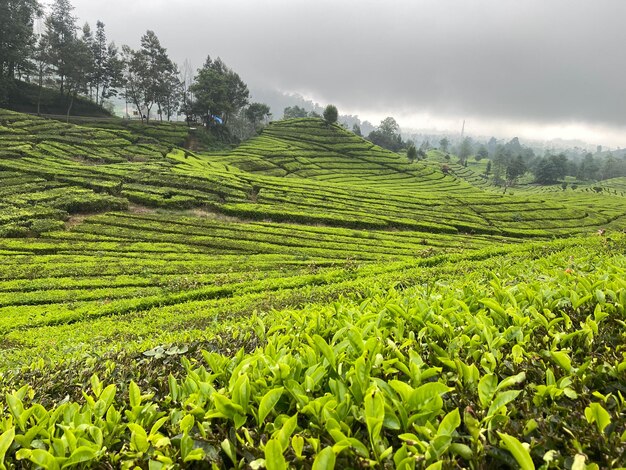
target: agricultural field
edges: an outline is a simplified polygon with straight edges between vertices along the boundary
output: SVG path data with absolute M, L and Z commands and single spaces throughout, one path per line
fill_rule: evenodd
M 157 124 L 150 128 L 94 120 L 75 125 L 0 110 L 0 387 L 4 396 L 0 413 L 0 462 L 7 468 L 315 468 L 590 468 L 626 467 L 626 246 L 623 180 L 603 182 L 603 190 L 526 190 L 502 195 L 471 174 L 444 174 L 436 162 L 414 163 L 315 118 L 274 122 L 257 137 L 231 151 L 193 152 L 182 148 L 186 127 Z

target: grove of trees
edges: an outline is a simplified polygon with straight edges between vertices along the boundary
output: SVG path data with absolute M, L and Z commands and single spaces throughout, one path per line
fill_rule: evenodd
M 80 95 L 90 98 L 97 106 L 116 96 L 123 98 L 134 109 L 137 117 L 148 122 L 156 116 L 161 121 L 183 113 L 189 122 L 198 121 L 207 126 L 237 124 L 240 135 L 257 132 L 269 116 L 269 107 L 262 103 L 249 103 L 249 90 L 243 80 L 220 59 L 208 57 L 194 77 L 189 64 L 185 62 L 183 72 L 170 57 L 154 31 L 149 30 L 141 37 L 140 46 L 136 51 L 128 46 L 117 47 L 115 43 L 108 40 L 104 23 L 97 21 L 94 32 L 88 23 L 79 28 L 70 0 L 54 0 L 46 12 L 36 0 L 0 0 L 0 105 L 6 104 L 12 91 L 20 80 L 36 84 L 39 90 L 39 101 L 44 87 L 53 87 L 64 99 L 68 119 L 76 97 Z M 34 24 L 37 18 L 43 18 L 43 32 L 35 35 Z
M 393 117 L 387 117 L 382 121 L 378 127 L 367 136 L 367 139 L 373 143 L 389 150 L 396 152 L 404 148 L 405 144 L 402 139 L 399 126 Z

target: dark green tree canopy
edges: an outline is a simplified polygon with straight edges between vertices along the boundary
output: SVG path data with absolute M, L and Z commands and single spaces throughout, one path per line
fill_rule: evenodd
M 368 135 L 368 139 L 375 144 L 392 151 L 396 152 L 400 150 L 404 147 L 404 143 L 401 138 L 399 126 L 393 117 L 386 117 L 381 123 L 377 129 L 373 131 Z
M 410 162 L 414 162 L 414 161 L 418 160 L 418 153 L 416 148 L 414 144 L 411 143 L 408 147 L 407 150 L 407 157 Z
M 565 177 L 567 168 L 567 158 L 563 153 L 558 155 L 551 155 L 541 158 L 536 161 L 533 169 L 533 173 L 535 177 L 535 182 L 542 184 L 552 184 L 557 182 L 561 179 Z
M 8 86 L 18 70 L 28 68 L 28 61 L 35 43 L 33 32 L 33 26 L 34 18 L 40 13 L 38 1 L 34 0 L 0 0 L 0 102 L 1 102 Z
M 308 117 L 308 112 L 303 108 L 296 105 L 290 107 L 286 107 L 284 110 L 284 114 L 283 118 L 286 119 L 301 118 Z
M 338 111 L 335 105 L 329 104 L 325 109 L 323 113 L 323 117 L 326 123 L 329 124 L 333 124 L 337 122 L 338 118 Z
M 248 104 L 249 92 L 248 88 L 239 75 L 230 69 L 219 57 L 213 61 L 209 55 L 201 69 L 199 69 L 190 90 L 195 96 L 193 107 L 195 112 L 202 117 L 207 126 L 218 121 L 216 117 L 226 125 L 228 119 Z
M 467 165 L 467 161 L 472 151 L 472 142 L 471 138 L 467 137 L 463 139 L 463 140 L 459 148 L 458 156 L 459 158 L 459 163 L 465 166 Z
M 265 119 L 270 116 L 270 107 L 263 103 L 254 102 L 249 105 L 245 111 L 246 118 L 253 124 L 256 126 L 260 123 Z
M 172 112 L 180 86 L 178 78 L 178 68 L 170 59 L 165 48 L 161 44 L 154 31 L 148 31 L 141 37 L 141 46 L 139 50 L 134 51 L 126 46 L 123 48 L 125 57 L 126 69 L 125 83 L 126 89 L 126 98 L 134 104 L 140 114 L 149 120 L 151 110 L 156 103 L 160 117 L 164 110 L 168 115 Z
M 46 18 L 45 22 L 46 30 L 44 37 L 48 47 L 48 60 L 59 80 L 59 88 L 62 95 L 65 91 L 66 76 L 71 73 L 75 65 L 73 55 L 76 49 L 76 29 L 77 31 L 76 18 L 72 15 L 73 7 L 68 0 L 56 0 L 52 5 L 51 12 Z

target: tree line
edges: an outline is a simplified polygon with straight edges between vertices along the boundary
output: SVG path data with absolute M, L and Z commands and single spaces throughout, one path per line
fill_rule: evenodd
M 507 187 L 515 184 L 519 178 L 530 173 L 533 182 L 539 184 L 554 184 L 563 182 L 567 176 L 583 181 L 597 181 L 617 177 L 626 176 L 626 157 L 619 158 L 610 153 L 604 156 L 596 155 L 588 152 L 579 158 L 571 158 L 563 152 L 553 153 L 547 152 L 543 155 L 537 155 L 533 149 L 521 144 L 518 138 L 514 138 L 506 143 L 498 143 L 496 139 L 492 137 L 486 144 L 477 142 L 469 137 L 464 138 L 453 148 L 450 141 L 446 136 L 439 141 L 439 150 L 449 156 L 448 152 L 451 151 L 457 155 L 459 164 L 467 166 L 469 158 L 473 156 L 476 161 L 488 159 L 484 177 L 491 178 L 496 185 Z M 421 148 L 430 146 L 426 141 Z
M 242 135 L 255 131 L 271 115 L 267 104 L 250 102 L 250 92 L 243 80 L 219 58 L 208 58 L 194 76 L 186 63 L 184 71 L 171 59 L 154 31 L 147 31 L 141 38 L 138 50 L 125 45 L 120 47 L 107 38 L 104 22 L 98 21 L 94 30 L 87 23 L 80 29 L 69 0 L 54 0 L 47 12 L 36 0 L 0 0 L 0 105 L 6 103 L 12 87 L 20 80 L 36 84 L 39 88 L 38 114 L 42 88 L 53 87 L 65 98 L 68 118 L 77 95 L 86 96 L 99 105 L 116 96 L 126 100 L 139 118 L 148 122 L 155 117 L 163 121 L 181 113 L 190 122 L 201 122 L 208 127 L 228 123 Z M 35 20 L 43 19 L 43 32 L 35 32 Z

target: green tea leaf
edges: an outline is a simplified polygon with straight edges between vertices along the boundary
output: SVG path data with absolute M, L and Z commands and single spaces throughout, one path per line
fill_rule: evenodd
M 493 374 L 488 374 L 483 376 L 479 382 L 478 387 L 479 398 L 481 405 L 485 408 L 490 404 L 495 393 L 497 389 L 498 383 L 497 377 Z
M 384 399 L 381 392 L 376 388 L 372 388 L 367 393 L 364 402 L 366 423 L 372 444 L 378 442 L 384 419 L 385 416 Z
M 283 455 L 283 451 L 280 442 L 276 439 L 270 439 L 267 443 L 265 447 L 265 461 L 267 470 L 285 470 L 287 467 L 286 461 Z
M 131 430 L 131 449 L 135 450 L 139 452 L 145 452 L 149 449 L 150 445 L 148 441 L 147 434 L 145 430 L 139 425 L 135 423 L 130 423 L 126 426 Z
M 562 351 L 550 351 L 550 355 L 553 361 L 568 373 L 571 372 L 571 360 L 569 356 L 566 352 Z
M 516 461 L 520 466 L 522 470 L 534 470 L 535 466 L 529 451 L 527 449 L 517 438 L 504 433 L 497 432 L 503 443 L 503 447 L 510 452 Z
M 32 450 L 28 459 L 32 462 L 44 469 L 49 470 L 59 470 L 59 465 L 56 460 L 52 454 L 44 450 L 39 449 Z
M 457 408 L 452 411 L 446 415 L 439 425 L 436 435 L 451 436 L 453 432 L 457 429 L 461 422 L 460 414 L 458 408 Z
M 304 438 L 299 435 L 294 435 L 291 440 L 292 447 L 296 456 L 296 457 L 300 458 L 302 457 L 302 453 L 304 446 Z
M 142 400 L 141 396 L 141 392 L 139 387 L 132 379 L 129 385 L 129 398 L 131 407 L 139 406 L 140 405 Z
M 610 414 L 598 403 L 591 403 L 585 410 L 585 416 L 588 422 L 591 424 L 595 422 L 600 432 L 604 434 L 604 429 L 611 423 Z
M 66 468 L 84 462 L 95 460 L 97 458 L 97 454 L 94 449 L 86 446 L 80 446 L 72 452 L 68 460 L 63 464 L 62 468 Z
M 521 390 L 511 390 L 513 391 L 499 392 L 491 404 L 487 413 L 487 416 L 492 416 L 497 413 L 499 409 L 517 398 L 517 397 L 521 392 Z
M 265 394 L 261 400 L 259 407 L 258 421 L 259 425 L 264 422 L 267 416 L 274 408 L 280 399 L 284 391 L 284 387 L 280 387 L 269 391 Z
M 317 334 L 313 336 L 313 340 L 315 344 L 322 354 L 327 360 L 330 364 L 333 369 L 336 369 L 336 360 L 335 355 L 332 349 L 325 340 L 321 336 Z
M 321 452 L 317 454 L 314 461 L 312 466 L 312 470 L 333 470 L 335 466 L 336 458 L 335 454 L 331 447 L 325 447 Z
M 511 376 L 504 379 L 497 385 L 496 392 L 506 388 L 522 383 L 526 378 L 525 372 L 521 372 L 515 376 Z
M 226 417 L 230 419 L 234 419 L 237 415 L 241 415 L 245 414 L 243 408 L 239 405 L 234 403 L 227 397 L 218 393 L 214 393 L 212 396 L 215 405 L 218 411 Z
M 4 468 L 4 464 L 3 464 L 6 453 L 13 441 L 15 436 L 15 428 L 11 427 L 0 436 L 0 468 Z

